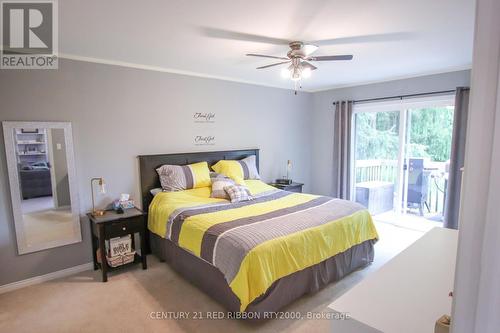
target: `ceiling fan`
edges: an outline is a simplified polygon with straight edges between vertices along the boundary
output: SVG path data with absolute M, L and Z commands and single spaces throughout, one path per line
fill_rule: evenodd
M 273 56 L 251 53 L 245 55 L 249 56 L 285 60 L 275 63 L 258 67 L 256 69 L 264 69 L 285 64 L 291 64 L 286 68 L 282 68 L 282 77 L 289 78 L 297 83 L 299 81 L 303 78 L 307 78 L 311 75 L 311 71 L 318 69 L 310 62 L 321 61 L 335 61 L 352 60 L 354 55 L 340 55 L 318 56 L 312 56 L 311 54 L 315 52 L 318 48 L 318 46 L 311 44 L 307 44 L 300 41 L 293 41 L 288 44 L 290 48 L 286 57 Z
M 388 33 L 378 33 L 366 35 L 358 35 L 311 41 L 308 43 L 297 41 L 290 42 L 290 40 L 241 32 L 208 27 L 198 27 L 200 33 L 207 37 L 219 39 L 278 45 L 288 45 L 290 49 L 285 57 L 249 53 L 247 56 L 261 57 L 281 60 L 280 62 L 259 67 L 257 69 L 262 69 L 285 64 L 290 63 L 288 67 L 282 69 L 282 75 L 295 81 L 295 93 L 297 93 L 297 86 L 300 86 L 300 80 L 309 76 L 313 70 L 318 69 L 310 62 L 321 61 L 353 60 L 353 56 L 349 55 L 315 56 L 311 55 L 318 49 L 318 46 L 329 45 L 380 43 L 394 42 L 404 40 L 412 40 L 419 36 L 413 32 L 407 32 L 403 31 Z

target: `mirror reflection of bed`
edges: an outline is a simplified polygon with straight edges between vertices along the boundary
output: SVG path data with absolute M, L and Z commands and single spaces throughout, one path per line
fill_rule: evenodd
M 20 182 L 21 208 L 24 225 L 26 244 L 31 246 L 73 237 L 73 220 L 71 208 L 64 130 L 60 128 L 45 129 L 39 128 L 35 129 L 15 129 L 15 135 L 17 154 L 17 162 Z

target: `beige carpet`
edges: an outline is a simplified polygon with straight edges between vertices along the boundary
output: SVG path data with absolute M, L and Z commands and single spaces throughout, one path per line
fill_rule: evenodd
M 171 312 L 188 311 L 192 317 L 195 312 L 200 312 L 225 311 L 222 307 L 170 269 L 167 264 L 159 262 L 154 256 L 148 256 L 148 270 L 141 270 L 139 265 L 118 271 L 111 275 L 107 283 L 100 282 L 100 272 L 88 271 L 69 277 L 51 281 L 0 295 L 0 332 L 248 332 L 252 331 L 271 332 L 373 332 L 373 330 L 351 320 L 342 322 L 333 320 L 270 320 L 263 322 L 251 322 L 239 320 L 196 320 L 150 319 L 150 313 L 158 311 Z M 422 233 L 399 228 L 386 224 L 376 223 L 381 239 L 376 245 L 376 260 L 371 266 L 353 273 L 336 283 L 330 285 L 317 294 L 305 296 L 287 307 L 282 311 L 297 311 L 304 314 L 309 311 L 318 313 L 331 311 L 326 306 L 366 276 L 420 237 Z M 342 325 L 348 324 L 348 328 Z

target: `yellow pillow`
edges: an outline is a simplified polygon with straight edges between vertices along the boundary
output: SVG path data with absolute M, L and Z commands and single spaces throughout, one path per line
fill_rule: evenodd
M 221 160 L 211 167 L 216 172 L 224 175 L 230 178 L 240 185 L 246 185 L 244 178 L 244 172 L 242 167 L 239 161 L 233 160 Z
M 209 171 L 208 163 L 206 162 L 200 162 L 192 164 L 191 164 L 187 166 L 191 169 L 193 176 L 193 188 L 197 188 L 211 186 L 210 169 Z

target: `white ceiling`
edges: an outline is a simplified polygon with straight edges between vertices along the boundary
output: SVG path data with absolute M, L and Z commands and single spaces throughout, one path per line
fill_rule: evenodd
M 138 1 L 110 0 L 61 0 L 59 4 L 59 16 L 60 54 L 79 59 L 85 57 L 105 62 L 118 62 L 158 68 L 162 70 L 247 82 L 276 87 L 291 88 L 292 82 L 280 77 L 280 66 L 257 71 L 254 67 L 274 63 L 272 59 L 246 57 L 245 53 L 260 53 L 284 57 L 289 46 L 258 42 L 253 35 L 289 40 L 314 41 L 330 39 L 330 43 L 322 43 L 314 55 L 353 54 L 355 60 L 315 63 L 318 68 L 309 79 L 303 81 L 303 89 L 313 91 L 342 86 L 469 68 L 471 63 L 474 19 L 474 0 L 329 0 L 272 0 L 179 0 L 175 1 L 147 0 Z M 240 33 L 245 40 L 236 40 L 226 31 Z

